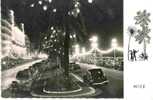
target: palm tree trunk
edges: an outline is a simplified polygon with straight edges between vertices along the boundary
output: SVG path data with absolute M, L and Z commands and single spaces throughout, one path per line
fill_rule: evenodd
M 69 74 L 69 40 L 70 42 L 69 33 L 70 35 L 69 31 L 69 27 L 67 24 L 66 26 L 65 29 L 66 27 L 65 31 L 66 31 L 64 43 L 64 64 L 65 74 L 68 78 Z
M 128 61 L 129 59 L 129 54 L 130 46 L 131 36 L 130 34 L 128 45 Z
M 144 51 L 144 55 L 146 56 L 146 40 L 144 38 L 144 49 L 143 47 Z

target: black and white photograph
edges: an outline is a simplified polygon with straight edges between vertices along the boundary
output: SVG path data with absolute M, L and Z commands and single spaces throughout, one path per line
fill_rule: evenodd
M 153 86 L 152 74 L 153 69 L 152 64 L 153 54 L 152 50 L 153 50 L 152 28 L 153 14 L 151 7 L 151 1 L 147 0 L 68 0 L 1 0 L 1 35 L 0 33 L 1 57 L 1 98 L 31 98 L 72 98 L 90 98 L 95 99 L 99 98 L 105 99 L 146 100 L 152 100 Z

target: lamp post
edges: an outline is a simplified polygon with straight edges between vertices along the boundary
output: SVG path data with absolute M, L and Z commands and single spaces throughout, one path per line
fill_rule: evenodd
M 83 55 L 86 51 L 84 47 L 82 49 L 82 53 Z
M 84 46 L 83 48 L 82 46 L 82 49 L 83 59 L 82 59 L 84 63 L 86 57 L 84 56 L 86 55 L 84 55 L 86 51 Z
M 98 40 L 97 36 L 93 36 L 93 37 L 89 39 L 91 41 L 91 45 L 92 49 L 97 49 L 98 45 L 97 40 L 98 42 Z
M 114 57 L 114 66 L 115 64 L 116 55 L 115 51 L 117 46 L 117 42 L 116 38 L 113 38 L 112 41 L 112 46 L 114 54 L 113 59 Z
M 75 46 L 75 55 L 78 56 L 79 54 L 79 45 L 77 43 Z
M 97 36 L 92 36 L 94 37 L 90 38 L 91 44 L 92 49 L 96 50 L 98 46 L 98 42 L 97 44 L 98 39 Z M 96 66 L 96 52 L 94 55 L 94 63 Z

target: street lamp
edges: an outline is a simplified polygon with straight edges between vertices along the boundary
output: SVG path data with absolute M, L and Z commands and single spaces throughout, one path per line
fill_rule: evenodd
M 98 45 L 97 40 L 98 42 L 98 40 L 97 36 L 92 36 L 94 37 L 90 38 L 91 43 L 91 47 L 94 49 L 97 49 Z
M 114 55 L 114 66 L 115 64 L 115 59 L 116 57 L 115 50 L 117 46 L 117 39 L 115 38 L 112 39 L 112 44 L 111 44 L 113 49 Z
M 93 42 L 97 42 L 98 39 L 97 36 L 92 36 L 94 37 L 90 38 L 90 41 Z
M 92 3 L 94 1 L 92 0 L 88 0 L 88 3 Z
M 83 55 L 86 51 L 84 47 L 82 49 L 82 53 Z
M 79 55 L 79 45 L 77 43 L 75 46 L 75 55 Z
M 117 42 L 116 38 L 113 38 L 112 41 L 112 46 L 115 50 L 117 46 Z
M 91 44 L 92 49 L 96 50 L 98 46 L 98 42 L 97 44 L 98 39 L 97 36 L 92 36 L 94 37 L 90 38 Z M 94 63 L 96 66 L 96 52 L 94 55 Z
M 83 54 L 82 59 L 84 63 L 86 57 L 84 56 L 86 55 L 84 55 L 86 51 L 84 46 L 83 48 L 82 46 L 82 56 Z

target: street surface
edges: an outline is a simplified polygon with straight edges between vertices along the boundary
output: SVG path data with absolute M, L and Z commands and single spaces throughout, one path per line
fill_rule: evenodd
M 104 72 L 106 76 L 109 81 L 109 83 L 105 86 L 100 87 L 96 88 L 99 89 L 103 91 L 104 92 L 99 95 L 95 97 L 100 98 L 123 98 L 123 71 L 120 71 L 112 69 L 102 67 L 94 65 L 85 64 L 81 63 L 77 63 L 81 66 L 79 67 L 86 68 L 92 68 L 97 67 L 102 68 L 102 69 Z
M 94 67 L 102 68 L 102 69 L 107 77 L 107 78 L 109 81 L 109 83 L 107 85 L 99 87 L 95 87 L 96 90 L 99 91 L 103 91 L 100 94 L 95 96 L 97 98 L 123 98 L 123 71 L 120 71 L 112 69 L 102 67 L 94 65 L 85 64 L 81 63 L 77 63 L 79 64 L 81 68 L 96 68 Z M 40 62 L 44 59 L 39 59 L 41 60 L 38 60 L 24 64 L 23 65 L 17 66 L 8 70 L 3 71 L 2 74 L 2 82 L 1 84 L 2 90 L 7 89 L 12 82 L 12 81 L 16 81 L 16 76 L 17 72 L 18 72 L 25 69 L 30 68 L 28 67 L 34 64 L 35 63 Z M 79 77 L 74 76 L 77 78 L 79 78 Z M 82 79 L 78 79 L 80 80 Z

